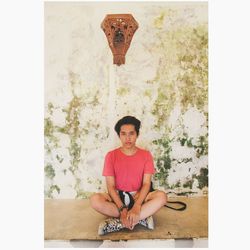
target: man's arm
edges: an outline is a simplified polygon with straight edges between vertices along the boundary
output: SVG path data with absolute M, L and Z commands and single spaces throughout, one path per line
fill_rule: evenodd
M 115 178 L 112 176 L 106 176 L 106 181 L 108 192 L 113 200 L 117 207 L 117 209 L 121 207 L 123 204 L 123 203 L 120 198 L 115 188 Z M 127 208 L 124 208 L 120 213 L 120 218 L 122 222 L 122 223 L 126 228 L 130 228 L 130 224 L 127 218 L 127 212 L 128 212 Z
M 108 192 L 113 200 L 117 207 L 118 208 L 120 208 L 123 204 L 115 188 L 115 178 L 112 176 L 106 176 L 106 181 Z
M 141 206 L 146 197 L 149 192 L 151 183 L 151 176 L 153 175 L 149 174 L 144 174 L 143 183 L 141 189 L 140 189 L 138 198 L 136 200 L 134 205 L 138 205 Z
M 139 192 L 138 198 L 136 200 L 133 207 L 132 208 L 128 213 L 127 216 L 128 219 L 130 224 L 130 228 L 133 229 L 134 227 L 138 222 L 140 217 L 140 213 L 142 204 L 146 197 L 149 192 L 151 183 L 151 174 L 144 174 L 143 182 L 142 187 Z

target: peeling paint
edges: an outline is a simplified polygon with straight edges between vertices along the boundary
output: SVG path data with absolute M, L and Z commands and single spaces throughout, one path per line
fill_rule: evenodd
M 112 66 L 112 58 L 107 56 L 108 47 L 106 43 L 100 43 L 103 34 L 97 21 L 101 13 L 105 14 L 110 7 L 109 2 L 100 9 L 88 3 L 66 4 L 58 2 L 58 10 L 56 4 L 48 3 L 45 10 L 46 38 L 46 81 L 45 86 L 47 95 L 45 105 L 44 133 L 45 163 L 45 198 L 87 198 L 94 192 L 106 192 L 105 181 L 101 174 L 105 153 L 120 145 L 113 128 L 115 121 L 128 113 L 137 117 L 142 121 L 142 129 L 138 141 L 138 146 L 150 150 L 154 158 L 156 173 L 153 180 L 156 188 L 176 192 L 180 195 L 203 195 L 208 193 L 208 166 L 207 162 L 208 146 L 208 43 L 207 21 L 203 14 L 207 11 L 207 3 L 194 4 L 189 3 L 188 7 L 184 4 L 155 3 L 151 5 L 138 2 L 138 10 L 133 6 L 133 11 L 140 21 L 140 30 L 133 41 L 125 65 L 118 68 Z M 92 11 L 92 29 L 82 29 L 82 23 L 88 28 L 89 19 L 77 10 L 84 4 Z M 81 30 L 81 37 L 77 36 L 76 30 Z M 61 21 L 65 18 L 70 21 L 66 24 Z M 71 12 L 67 11 L 70 4 Z M 78 17 L 81 24 L 76 21 Z

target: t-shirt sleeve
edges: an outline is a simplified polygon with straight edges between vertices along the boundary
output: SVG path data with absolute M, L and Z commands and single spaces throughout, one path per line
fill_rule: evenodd
M 110 151 L 105 157 L 104 165 L 103 170 L 103 171 L 102 175 L 105 176 L 114 176 L 114 165 L 112 159 L 112 155 Z
M 147 152 L 147 159 L 145 164 L 144 173 L 145 174 L 154 174 L 155 172 L 154 164 L 153 159 L 153 158 L 150 152 Z

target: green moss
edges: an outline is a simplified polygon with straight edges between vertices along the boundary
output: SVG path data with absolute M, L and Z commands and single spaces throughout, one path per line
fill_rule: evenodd
M 52 151 L 52 150 L 48 143 L 46 142 L 45 141 L 44 147 L 46 154 L 50 154 Z
M 73 174 L 78 168 L 79 162 L 80 164 L 81 152 L 81 146 L 79 138 L 80 138 L 81 134 L 81 130 L 79 126 L 80 124 L 79 118 L 80 114 L 83 104 L 81 98 L 77 97 L 78 96 L 73 96 L 72 100 L 69 102 L 69 106 L 63 110 L 66 114 L 66 125 L 58 131 L 69 135 L 70 139 L 70 146 L 68 147 L 70 156 L 71 156 L 71 160 L 70 161 L 71 165 L 69 169 Z
M 55 127 L 51 119 L 49 118 L 45 118 L 44 121 L 44 135 L 47 139 L 47 141 L 45 143 L 45 149 L 47 153 L 51 153 L 52 149 L 53 148 L 57 148 L 59 140 L 54 134 L 56 132 Z
M 69 149 L 69 153 L 71 157 L 70 164 L 71 162 L 71 166 L 69 168 L 70 171 L 74 174 L 74 173 L 78 168 L 79 162 L 80 164 L 81 154 L 81 147 L 80 143 L 78 143 L 76 138 L 72 138 L 71 141 Z
M 178 102 L 180 104 L 183 113 L 190 107 L 196 107 L 203 112 L 205 106 L 207 106 L 208 100 L 208 63 L 207 52 L 208 46 L 207 25 L 205 24 L 194 28 L 185 26 L 175 30 L 171 30 L 167 32 L 158 32 L 155 46 L 160 56 L 160 62 L 158 67 L 156 76 L 153 82 L 158 85 L 158 96 L 152 109 L 152 114 L 156 116 L 157 120 L 156 128 L 161 131 L 168 126 L 167 121 L 171 112 Z
M 80 133 L 79 124 L 80 124 L 79 119 L 80 112 L 82 107 L 82 101 L 80 97 L 74 96 L 70 102 L 68 108 L 63 109 L 63 112 L 66 112 L 66 124 L 64 128 L 61 128 L 61 132 L 63 132 L 70 135 L 72 137 L 79 137 Z
M 150 90 L 145 90 L 143 94 L 146 98 L 147 97 L 151 98 L 152 96 L 152 91 Z
M 60 192 L 60 188 L 56 185 L 51 185 L 48 191 L 45 192 L 45 197 L 48 198 L 53 198 L 51 199 L 55 198 L 53 196 L 53 192 L 56 191 L 57 191 L 58 195 Z
M 182 137 L 178 138 L 179 142 L 180 140 L 181 146 L 194 147 L 193 143 L 192 142 L 193 138 L 189 138 L 187 134 L 188 133 L 184 133 Z
M 169 175 L 169 171 L 171 168 L 171 162 L 170 153 L 172 149 L 170 143 L 172 142 L 167 138 L 161 138 L 163 139 L 154 140 L 153 143 L 154 144 L 158 146 L 157 154 L 155 156 L 156 163 L 156 167 L 157 171 L 153 178 L 158 181 L 159 181 L 160 186 L 164 186 L 168 188 L 169 186 L 167 182 L 167 178 Z
M 69 77 L 71 88 L 72 94 L 72 98 L 66 107 L 62 107 L 62 112 L 66 113 L 64 126 L 55 126 L 50 118 L 45 118 L 44 134 L 50 140 L 46 140 L 45 143 L 46 153 L 50 153 L 54 151 L 56 144 L 55 146 L 55 142 L 58 142 L 57 138 L 53 135 L 56 133 L 62 133 L 68 136 L 70 142 L 68 147 L 70 158 L 70 166 L 66 169 L 62 170 L 65 175 L 70 170 L 76 180 L 76 184 L 74 188 L 77 193 L 77 196 L 83 196 L 81 188 L 81 181 L 78 177 L 78 173 L 79 165 L 81 160 L 82 144 L 82 136 L 89 133 L 89 128 L 95 128 L 97 131 L 100 125 L 90 121 L 86 121 L 87 125 L 83 128 L 81 128 L 80 123 L 80 116 L 81 112 L 84 107 L 88 106 L 94 107 L 99 104 L 99 96 L 100 90 L 91 88 L 83 92 L 78 91 L 82 88 L 83 83 L 81 80 L 80 75 L 73 72 L 69 72 Z M 53 190 L 61 191 L 54 184 L 47 193 L 47 197 L 52 197 Z M 54 175 L 52 166 L 48 166 L 45 170 L 51 179 Z M 48 111 L 50 115 L 53 115 L 53 111 L 54 107 L 52 103 L 48 103 Z M 60 163 L 62 163 L 64 159 L 63 157 L 57 154 L 55 159 Z M 52 141 L 54 144 L 51 144 Z
M 193 144 L 192 139 L 193 141 L 193 138 L 189 138 L 187 134 L 185 133 L 184 132 L 183 136 L 178 139 L 180 141 L 181 145 L 182 146 L 193 147 L 195 149 L 196 153 L 196 157 L 199 158 L 203 155 L 208 155 L 208 135 L 204 136 L 200 136 L 197 144 Z
M 199 184 L 198 187 L 200 189 L 202 189 L 204 187 L 208 187 L 208 168 L 201 168 L 200 170 L 200 174 L 198 175 L 193 175 L 193 179 L 197 179 Z
M 50 101 L 47 106 L 48 107 L 48 111 L 50 115 L 53 115 L 53 111 L 54 107 L 52 103 Z
M 192 179 L 187 181 L 183 184 L 184 189 L 185 188 L 189 188 L 192 189 L 192 187 L 194 180 Z
M 91 184 L 94 182 L 88 177 L 87 180 L 88 183 Z
M 191 158 L 184 158 L 180 160 L 178 159 L 172 159 L 172 161 L 176 161 L 178 164 L 182 163 L 186 163 L 191 162 L 194 160 Z
M 173 186 L 175 187 L 173 188 L 180 188 L 181 187 L 181 183 L 179 179 Z
M 102 180 L 98 179 L 94 177 L 89 177 L 88 176 L 87 181 L 89 184 L 93 184 L 96 188 L 100 190 L 101 188 Z
M 129 88 L 121 87 L 117 89 L 116 92 L 118 96 L 124 96 L 130 93 L 130 89 Z
M 60 162 L 58 163 L 62 163 L 64 159 L 57 154 L 56 157 L 56 159 Z
M 154 19 L 154 27 L 158 29 L 162 29 L 163 25 L 163 21 L 164 21 L 165 14 L 162 12 L 161 14 Z
M 177 78 L 180 83 L 179 88 L 181 95 L 181 103 L 184 110 L 189 106 L 195 106 L 202 111 L 205 105 L 207 105 L 208 99 L 208 57 L 207 53 L 208 45 L 208 40 L 207 25 L 200 25 L 193 29 L 189 28 L 184 38 L 188 45 L 185 49 L 181 49 L 178 55 L 178 61 L 181 69 L 184 73 L 179 74 Z
M 90 197 L 93 193 L 94 192 L 80 191 L 78 192 L 77 193 L 77 194 L 75 198 L 78 199 L 89 199 Z
M 198 145 L 195 146 L 196 152 L 196 154 L 197 158 L 198 158 L 203 155 L 208 155 L 208 136 L 200 136 L 198 141 Z
M 157 129 L 162 130 L 162 127 L 167 128 L 167 120 L 171 112 L 175 106 L 176 104 L 176 94 L 174 84 L 173 82 L 169 82 L 168 84 L 164 85 L 160 84 L 161 86 L 158 90 L 158 97 L 154 104 L 153 103 L 152 114 L 157 117 L 157 121 L 155 125 L 156 130 Z
M 45 118 L 44 121 L 44 135 L 48 137 L 52 137 L 54 132 L 54 128 L 53 123 L 50 118 Z
M 47 177 L 50 179 L 53 179 L 55 176 L 55 172 L 51 164 L 47 164 L 44 169 L 45 175 Z

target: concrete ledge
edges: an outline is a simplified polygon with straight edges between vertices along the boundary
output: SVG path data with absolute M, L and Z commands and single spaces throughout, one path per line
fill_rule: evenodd
M 189 198 L 185 197 L 178 197 L 171 200 L 181 200 L 187 203 L 187 209 L 184 211 L 175 211 L 164 207 L 154 215 L 155 227 L 153 231 L 146 229 L 139 225 L 132 231 L 125 229 L 119 232 L 108 234 L 100 237 L 97 233 L 98 225 L 105 217 L 94 211 L 89 204 L 89 200 L 54 200 L 46 199 L 44 203 L 45 207 L 44 226 L 45 235 L 44 236 L 45 240 L 122 240 L 145 239 L 179 239 L 202 238 L 208 238 L 208 197 L 193 197 Z

